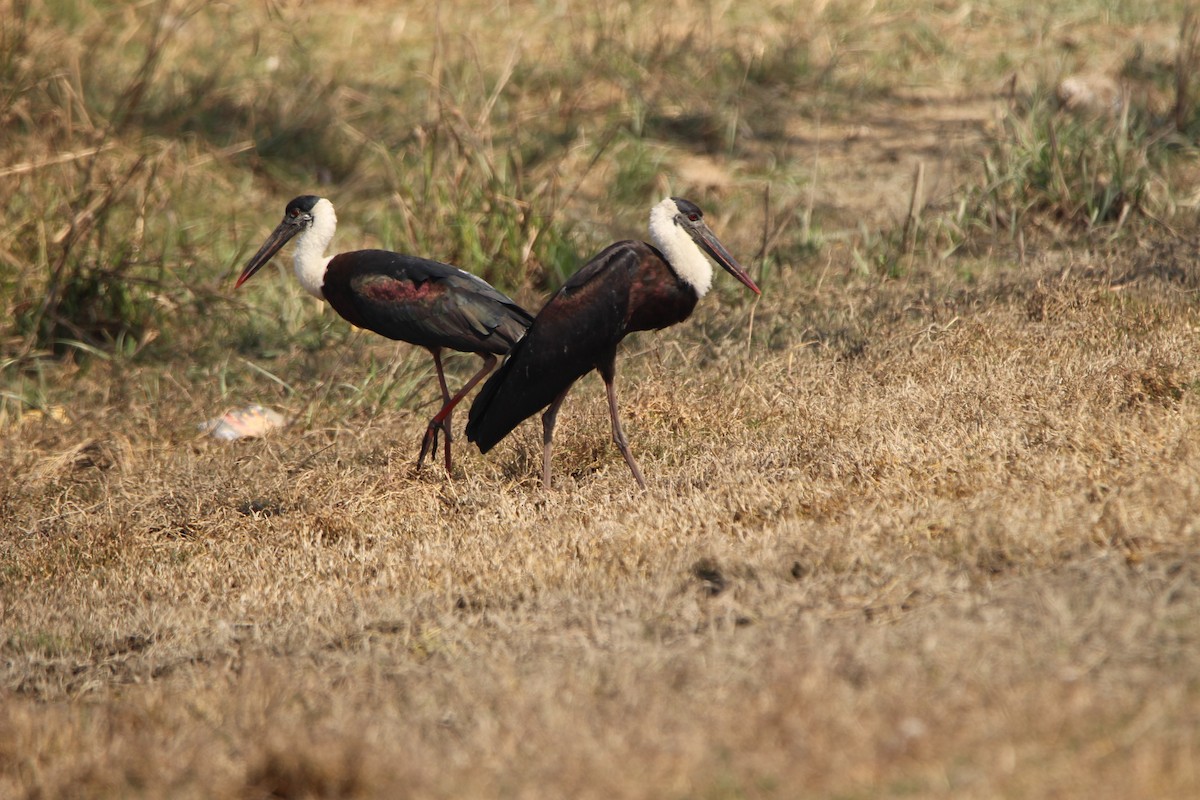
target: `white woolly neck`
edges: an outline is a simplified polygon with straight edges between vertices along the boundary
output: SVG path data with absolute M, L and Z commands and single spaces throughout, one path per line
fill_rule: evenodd
M 295 274 L 304 289 L 312 295 L 320 299 L 325 299 L 322 290 L 327 266 L 331 258 L 324 255 L 332 241 L 336 230 L 337 220 L 333 205 L 326 199 L 320 198 L 312 209 L 312 224 L 299 236 L 294 253 L 294 268 Z
M 673 271 L 696 291 L 698 298 L 702 298 L 710 289 L 713 275 L 711 264 L 703 252 L 682 227 L 674 221 L 679 209 L 673 199 L 667 198 L 651 208 L 649 230 L 653 242 L 662 252 Z

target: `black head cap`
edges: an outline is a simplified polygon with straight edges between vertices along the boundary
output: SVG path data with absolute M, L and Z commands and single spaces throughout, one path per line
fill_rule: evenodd
M 678 211 L 690 220 L 695 221 L 703 217 L 703 213 L 697 205 L 687 199 L 678 197 L 671 198 L 675 203 Z
M 310 213 L 320 199 L 317 195 L 303 195 L 296 198 L 289 202 L 285 210 L 285 214 L 289 216 L 293 216 L 293 210 L 302 213 Z

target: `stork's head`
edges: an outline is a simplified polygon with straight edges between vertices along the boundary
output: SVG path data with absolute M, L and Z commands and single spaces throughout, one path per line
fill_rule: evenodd
M 238 279 L 235 288 L 242 285 L 273 257 L 275 253 L 294 237 L 311 229 L 318 217 L 323 215 L 327 206 L 329 215 L 333 214 L 332 206 L 328 201 L 313 195 L 304 195 L 291 200 L 286 207 L 283 219 L 248 263 Z
M 711 282 L 711 272 L 700 253 L 704 253 L 756 294 L 762 293 L 738 261 L 732 256 L 704 221 L 702 209 L 685 198 L 671 197 L 662 201 L 652 209 L 650 227 L 652 236 L 674 269 L 702 295 L 707 291 Z

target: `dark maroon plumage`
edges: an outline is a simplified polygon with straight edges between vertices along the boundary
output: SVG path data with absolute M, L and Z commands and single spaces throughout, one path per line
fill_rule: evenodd
M 528 332 L 498 371 L 484 385 L 470 409 L 466 435 L 485 454 L 524 420 L 546 407 L 581 377 L 594 369 L 611 371 L 618 343 L 629 333 L 666 327 L 688 319 L 698 300 L 696 293 L 673 273 L 658 250 L 646 242 L 624 241 L 610 245 L 566 282 L 539 313 Z
M 469 353 L 503 355 L 522 337 L 532 318 L 525 310 L 481 279 L 447 264 L 383 250 L 363 250 L 336 255 L 327 266 L 322 292 L 332 307 L 349 322 L 389 338 L 428 348 L 444 348 Z

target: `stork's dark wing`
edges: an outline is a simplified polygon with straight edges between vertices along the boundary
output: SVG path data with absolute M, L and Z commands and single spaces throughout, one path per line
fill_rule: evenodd
M 597 366 L 597 361 L 611 351 L 627 333 L 631 285 L 644 260 L 658 257 L 644 242 L 624 241 L 607 247 L 566 282 L 539 313 L 524 337 L 513 349 L 503 366 L 484 384 L 471 407 L 466 434 L 485 453 L 525 419 L 546 407 L 575 381 Z
M 452 266 L 430 260 L 374 249 L 340 255 L 331 259 L 322 292 L 336 311 L 352 323 L 393 339 L 431 348 L 442 347 L 465 352 L 504 354 L 519 340 L 533 318 L 517 304 L 481 279 Z

